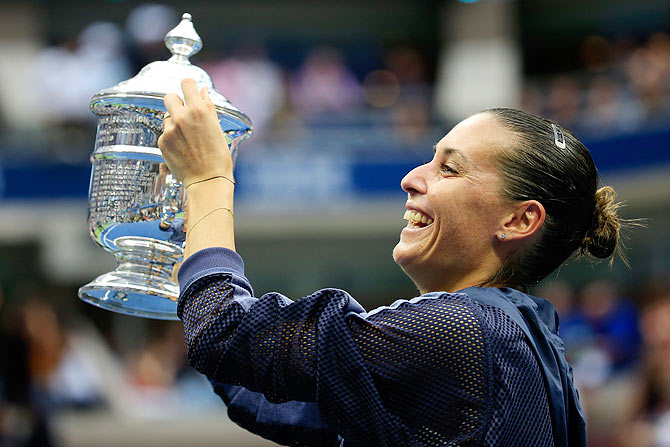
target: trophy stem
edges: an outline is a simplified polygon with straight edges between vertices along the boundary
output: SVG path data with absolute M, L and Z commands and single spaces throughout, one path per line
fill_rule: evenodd
M 119 264 L 114 271 L 102 275 L 78 290 L 80 298 L 89 303 L 102 308 L 130 315 L 167 320 L 178 320 L 176 312 L 179 287 L 171 278 L 172 270 L 175 262 L 179 261 L 182 255 L 182 249 L 177 245 L 148 238 L 129 236 L 116 240 L 119 250 L 113 253 Z

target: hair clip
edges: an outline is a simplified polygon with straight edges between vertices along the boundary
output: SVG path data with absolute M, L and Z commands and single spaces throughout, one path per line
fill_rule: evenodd
M 556 146 L 561 149 L 565 149 L 566 145 L 565 138 L 563 132 L 556 125 L 552 123 L 551 125 L 552 125 L 554 136 L 554 141 Z

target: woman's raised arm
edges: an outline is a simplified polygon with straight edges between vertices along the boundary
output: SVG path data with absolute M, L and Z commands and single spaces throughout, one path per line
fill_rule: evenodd
M 186 245 L 184 259 L 202 249 L 212 247 L 223 247 L 235 250 L 234 237 L 233 203 L 234 195 L 233 164 L 225 138 L 219 125 L 215 107 L 205 87 L 199 92 L 194 79 L 184 79 L 182 83 L 184 102 L 175 94 L 166 95 L 164 101 L 169 114 L 164 120 L 164 132 L 159 139 L 158 144 L 168 167 L 183 183 L 188 197 L 188 219 Z

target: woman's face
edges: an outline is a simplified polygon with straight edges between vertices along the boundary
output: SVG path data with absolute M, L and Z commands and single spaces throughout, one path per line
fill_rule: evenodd
M 459 123 L 436 145 L 433 159 L 409 172 L 401 182 L 401 186 L 408 194 L 405 216 L 408 222 L 393 253 L 395 260 L 413 280 L 422 293 L 439 290 L 452 291 L 479 284 L 493 275 L 501 265 L 501 258 L 496 249 L 499 234 L 503 232 L 503 223 L 509 214 L 511 203 L 501 196 L 500 176 L 496 163 L 496 155 L 500 149 L 511 143 L 515 136 L 496 121 L 492 114 L 480 113 Z

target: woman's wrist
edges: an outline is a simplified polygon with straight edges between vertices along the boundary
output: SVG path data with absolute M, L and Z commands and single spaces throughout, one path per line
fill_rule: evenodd
M 226 205 L 232 206 L 235 184 L 232 177 L 224 176 L 216 176 L 197 181 L 192 181 L 188 184 L 184 183 L 184 188 L 186 192 L 189 204 L 196 200 L 199 202 L 207 202 L 214 199 L 219 206 L 220 199 L 225 199 L 229 201 Z
M 213 175 L 208 177 L 204 177 L 200 179 L 190 180 L 184 182 L 184 188 L 188 188 L 193 185 L 219 179 L 225 180 L 229 182 L 234 185 L 237 183 L 234 180 L 232 175 L 224 175 L 221 174 L 217 175 Z
M 204 248 L 220 246 L 234 250 L 234 221 L 233 214 L 234 192 L 234 185 L 226 179 L 219 178 L 193 184 L 186 190 L 188 207 L 186 225 L 186 247 L 185 258 L 191 254 Z
M 186 191 L 186 197 L 188 205 L 187 220 L 188 218 L 187 227 L 190 226 L 212 210 L 216 208 L 229 208 L 232 212 L 234 205 L 234 184 L 222 178 L 215 178 L 208 181 L 191 184 Z

